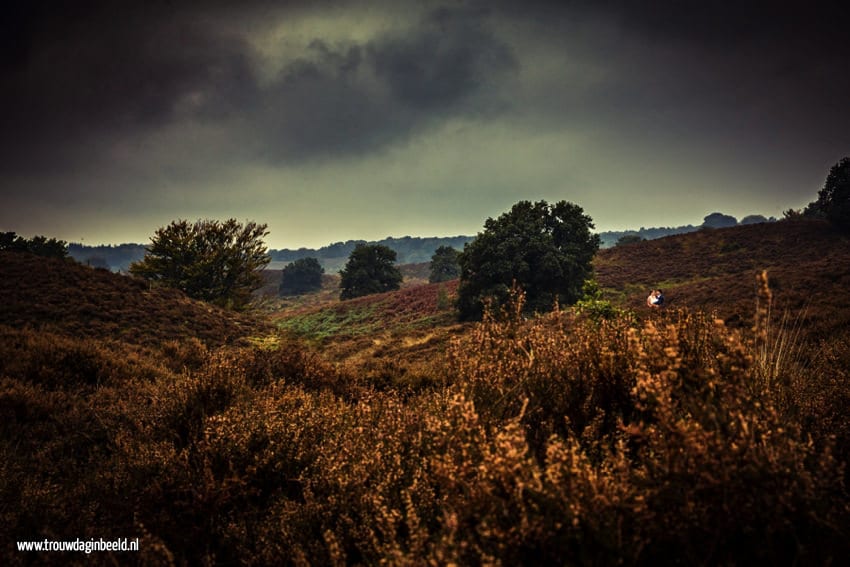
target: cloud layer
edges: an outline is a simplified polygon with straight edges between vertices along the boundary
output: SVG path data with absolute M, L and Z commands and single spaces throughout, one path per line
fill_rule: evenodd
M 787 9 L 748 1 L 729 6 L 700 2 L 394 2 L 116 2 L 85 1 L 22 3 L 2 22 L 0 176 L 7 204 L 0 216 L 4 229 L 63 236 L 91 229 L 95 239 L 124 239 L 177 216 L 243 216 L 271 223 L 291 209 L 300 213 L 278 232 L 292 244 L 361 236 L 362 227 L 394 234 L 477 230 L 484 218 L 522 198 L 568 198 L 586 206 L 601 228 L 693 222 L 712 210 L 770 214 L 812 199 L 829 166 L 850 151 L 850 81 L 844 35 L 848 18 L 828 2 Z

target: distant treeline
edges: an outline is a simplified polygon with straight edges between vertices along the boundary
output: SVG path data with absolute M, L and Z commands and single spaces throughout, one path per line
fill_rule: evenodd
M 80 263 L 97 268 L 105 268 L 114 271 L 127 272 L 130 264 L 144 258 L 146 251 L 146 245 L 129 243 L 117 245 L 107 245 L 89 246 L 78 243 L 72 243 L 68 245 L 68 254 Z
M 333 243 L 317 249 L 306 248 L 292 249 L 274 249 L 268 250 L 272 260 L 271 268 L 282 268 L 285 264 L 302 258 L 311 257 L 317 258 L 327 273 L 335 273 L 343 267 L 350 254 L 358 244 L 378 244 L 387 246 L 397 253 L 397 264 L 411 264 L 429 262 L 436 249 L 441 246 L 448 246 L 462 251 L 465 244 L 473 240 L 475 236 L 431 237 L 416 237 L 406 236 L 399 238 L 389 237 L 379 241 L 351 240 Z M 141 260 L 145 256 L 146 246 L 141 244 L 130 244 L 89 246 L 78 243 L 72 243 L 67 246 L 70 257 L 84 264 L 124 272 L 128 270 L 131 263 Z M 630 235 L 649 240 L 671 235 L 691 232 L 705 228 L 720 228 L 742 224 L 751 224 L 777 220 L 759 215 L 750 215 L 738 221 L 735 217 L 719 213 L 713 213 L 704 217 L 704 222 L 700 226 L 688 225 L 673 227 L 655 227 L 621 231 L 608 231 L 599 233 L 602 247 L 613 247 L 621 237 Z
M 439 237 L 414 237 L 406 236 L 399 238 L 389 237 L 380 241 L 370 242 L 363 240 L 350 240 L 343 242 L 338 242 L 316 249 L 301 248 L 296 250 L 287 249 L 270 251 L 271 261 L 288 263 L 301 258 L 310 257 L 317 258 L 327 272 L 334 272 L 342 268 L 351 253 L 358 244 L 375 244 L 387 246 L 397 253 L 397 264 L 411 264 L 429 262 L 436 249 L 442 246 L 448 246 L 461 251 L 465 244 L 475 238 L 470 236 Z
M 641 228 L 637 230 L 599 232 L 602 248 L 613 247 L 623 236 L 635 236 L 642 239 L 650 240 L 672 235 L 692 232 L 708 228 L 725 228 L 739 225 L 756 224 L 766 222 L 773 222 L 778 219 L 772 217 L 768 218 L 758 214 L 746 216 L 739 221 L 733 216 L 717 212 L 705 216 L 702 224 L 697 226 L 691 225 L 686 225 L 675 227 L 663 227 Z
M 473 237 L 466 236 L 444 237 L 414 237 L 407 236 L 399 238 L 388 238 L 374 242 L 362 240 L 350 240 L 343 242 L 338 242 L 316 249 L 304 248 L 294 249 L 268 250 L 273 263 L 271 267 L 275 268 L 298 259 L 309 257 L 317 258 L 327 272 L 336 272 L 342 267 L 357 244 L 381 244 L 387 246 L 396 252 L 398 264 L 409 264 L 429 262 L 436 249 L 441 246 L 447 246 L 461 250 Z M 131 263 L 141 260 L 145 256 L 146 246 L 139 244 L 132 244 L 88 246 L 78 243 L 73 243 L 68 246 L 69 255 L 76 260 L 87 265 L 125 272 Z

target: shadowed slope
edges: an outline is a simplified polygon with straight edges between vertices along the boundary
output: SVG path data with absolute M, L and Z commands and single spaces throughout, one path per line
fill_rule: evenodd
M 128 343 L 149 344 L 173 339 L 195 337 L 210 345 L 224 344 L 256 333 L 260 326 L 247 316 L 223 310 L 208 304 L 188 298 L 179 290 L 157 287 L 151 288 L 148 283 L 104 270 L 93 269 L 70 261 L 63 261 L 16 253 L 0 253 L 0 295 L 3 305 L 0 311 L 0 324 L 16 328 L 32 328 L 81 337 L 103 339 L 120 339 Z
M 669 306 L 694 308 L 716 313 L 730 324 L 751 326 L 756 295 L 756 275 L 767 269 L 774 300 L 774 311 L 788 310 L 816 334 L 825 335 L 850 325 L 850 240 L 833 229 L 827 223 L 816 221 L 783 221 L 683 234 L 600 251 L 595 261 L 597 279 L 610 295 L 618 296 L 622 304 L 641 313 L 647 312 L 643 301 L 651 288 L 663 288 Z

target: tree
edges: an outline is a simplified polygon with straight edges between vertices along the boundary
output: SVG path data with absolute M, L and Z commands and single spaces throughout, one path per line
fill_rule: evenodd
M 297 295 L 320 289 L 322 282 L 322 276 L 324 273 L 324 269 L 316 258 L 310 257 L 306 257 L 290 263 L 283 268 L 279 292 L 280 296 L 293 295 Z
M 546 311 L 552 308 L 557 300 L 560 304 L 574 304 L 582 295 L 582 285 L 592 272 L 591 261 L 599 247 L 600 237 L 590 231 L 595 226 L 579 205 L 563 201 L 550 205 L 544 201 L 535 202 L 521 201 L 497 219 L 487 218 L 483 231 L 470 243 L 466 245 L 459 258 L 461 272 L 458 293 L 458 307 L 462 319 L 477 319 L 482 316 L 485 301 L 489 300 L 504 306 L 514 283 L 523 289 L 526 295 L 526 309 L 532 311 Z
M 807 208 L 807 213 L 825 217 L 836 226 L 846 231 L 850 231 L 850 157 L 844 157 L 831 168 L 822 189 L 818 192 L 818 199 Z
M 452 280 L 458 278 L 460 271 L 458 260 L 460 252 L 449 246 L 440 246 L 435 251 L 431 258 L 430 268 L 429 283 L 437 283 Z
M 737 226 L 737 219 L 733 216 L 723 214 L 719 212 L 715 212 L 706 216 L 702 225 L 703 228 L 724 228 Z
M 341 291 L 340 298 L 344 300 L 399 289 L 403 278 L 401 273 L 395 265 L 396 257 L 396 252 L 386 246 L 380 245 L 358 244 L 351 253 L 346 265 L 340 273 L 340 287 Z
M 48 239 L 43 236 L 35 236 L 31 239 L 27 239 L 17 235 L 15 232 L 5 232 L 0 234 L 0 251 L 27 252 L 38 256 L 64 259 L 68 257 L 68 247 L 66 242 L 52 238 Z
M 232 218 L 224 222 L 206 219 L 191 223 L 185 220 L 173 221 L 170 225 L 157 229 L 143 259 L 130 265 L 130 272 L 145 279 L 182 290 L 190 297 L 210 302 L 220 306 L 237 309 L 245 307 L 250 300 L 252 292 L 263 284 L 260 272 L 270 261 L 263 239 L 268 233 L 266 225 L 249 222 L 243 225 Z
M 754 215 L 749 215 L 742 218 L 739 224 L 742 225 L 757 224 L 769 222 L 769 219 L 759 214 L 752 214 Z

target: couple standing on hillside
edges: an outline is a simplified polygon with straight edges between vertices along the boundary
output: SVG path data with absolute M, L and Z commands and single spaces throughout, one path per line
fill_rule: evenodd
M 662 290 L 656 289 L 651 291 L 646 301 L 648 307 L 653 308 L 659 308 L 663 306 L 664 302 L 664 296 Z

